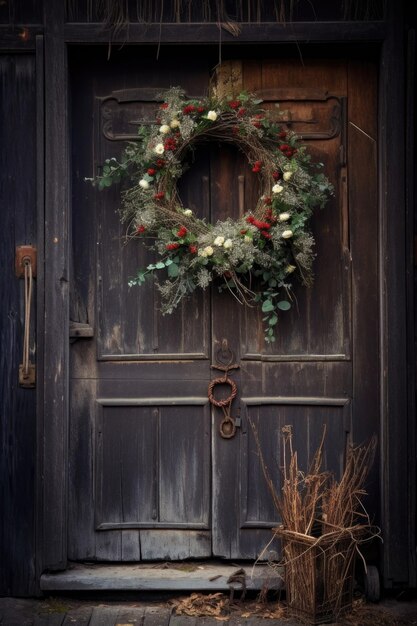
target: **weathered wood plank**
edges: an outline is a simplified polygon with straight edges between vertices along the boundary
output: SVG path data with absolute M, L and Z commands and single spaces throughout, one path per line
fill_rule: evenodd
M 37 160 L 36 179 L 37 183 L 36 202 L 38 262 L 37 275 L 37 291 L 38 295 L 36 308 L 37 320 L 37 332 L 39 338 L 44 336 L 44 293 L 45 289 L 44 272 L 44 266 L 45 234 L 44 230 L 45 214 L 45 115 L 44 88 L 44 40 L 43 35 L 38 35 L 36 39 L 36 99 L 37 121 Z M 43 524 L 42 514 L 43 510 L 43 456 L 42 452 L 43 442 L 44 386 L 38 382 L 36 398 L 36 443 L 37 447 L 35 468 L 36 474 L 35 492 L 36 496 L 35 513 L 35 555 L 36 577 L 36 593 L 39 593 L 39 579 L 42 572 L 43 562 L 42 552 L 43 538 L 42 534 Z M 37 360 L 38 380 L 44 370 L 44 353 L 43 342 L 38 341 L 37 350 Z
M 207 530 L 190 530 L 188 529 L 180 530 L 165 529 L 145 530 L 141 530 L 141 550 L 142 558 L 148 560 L 162 559 L 169 560 L 180 560 L 192 558 L 206 558 L 211 556 L 211 533 Z
M 129 607 L 119 606 L 119 612 L 117 618 L 117 622 L 116 626 L 127 626 L 127 624 L 131 624 L 133 626 L 143 626 L 146 613 L 147 609 L 146 607 Z
M 0 50 L 4 52 L 8 51 L 12 52 L 33 51 L 36 47 L 36 37 L 43 33 L 43 27 L 41 26 L 31 24 L 30 27 L 21 27 L 0 25 Z
M 239 37 L 235 37 L 226 30 L 222 30 L 222 42 L 232 44 L 276 42 L 298 42 L 307 41 L 311 42 L 352 41 L 356 42 L 365 41 L 382 41 L 386 32 L 386 25 L 382 22 L 328 22 L 292 23 L 289 29 L 287 24 L 273 23 L 251 24 L 242 24 L 242 30 Z M 157 43 L 161 41 L 165 43 L 219 43 L 219 30 L 217 24 L 137 24 L 130 22 L 128 30 L 122 28 L 112 35 L 112 42 L 117 43 L 145 43 Z M 103 29 L 101 24 L 67 24 L 65 28 L 65 41 L 73 43 L 92 42 L 109 43 L 109 34 Z
M 68 454 L 69 468 L 68 485 L 69 489 L 68 532 L 68 556 L 70 560 L 91 559 L 95 557 L 95 538 L 94 534 L 95 520 L 95 502 L 92 458 L 94 458 L 97 442 L 97 427 L 96 420 L 97 406 L 94 400 L 97 393 L 97 384 L 95 380 L 87 380 L 77 379 L 71 381 L 72 409 L 69 425 L 69 449 Z
M 349 82 L 348 127 L 349 198 L 350 214 L 350 247 L 353 260 L 352 269 L 352 329 L 355 347 L 357 346 L 353 369 L 353 391 L 352 410 L 354 418 L 352 435 L 355 442 L 362 442 L 380 432 L 380 404 L 379 387 L 381 373 L 379 369 L 379 307 L 378 252 L 376 233 L 378 226 L 377 181 L 377 146 L 374 125 L 371 120 L 376 116 L 376 100 L 374 91 L 376 82 L 376 69 L 372 63 L 365 64 L 361 61 L 349 63 L 348 78 Z M 369 495 L 366 505 L 372 518 L 376 521 L 379 507 L 379 470 L 377 460 L 373 466 L 369 480 Z M 367 350 L 358 350 L 359 346 L 365 346 Z M 365 305 L 367 314 L 363 315 Z
M 94 607 L 93 610 L 89 626 L 116 626 L 118 619 L 119 611 L 119 607 Z
M 39 384 L 44 384 L 44 396 L 43 447 L 41 453 L 43 457 L 43 500 L 42 533 L 43 568 L 61 568 L 66 566 L 67 552 L 67 515 L 68 397 L 68 369 L 69 358 L 67 337 L 69 333 L 69 266 L 68 197 L 69 183 L 68 176 L 67 77 L 66 49 L 62 30 L 65 18 L 65 8 L 63 3 L 55 2 L 45 8 L 45 169 L 47 173 L 45 192 L 45 296 L 44 372 Z
M 66 614 L 62 626 L 89 626 L 92 612 L 92 607 L 83 607 L 82 608 L 71 610 Z
M 168 608 L 152 607 L 146 607 L 145 612 L 143 626 L 169 626 L 170 620 L 172 610 Z
M 172 615 L 170 619 L 169 626 L 198 626 L 199 620 L 198 618 L 184 615 Z
M 379 139 L 380 145 L 379 180 L 381 244 L 379 254 L 379 272 L 382 280 L 380 301 L 381 335 L 382 436 L 381 448 L 384 459 L 382 481 L 384 488 L 382 507 L 382 519 L 385 537 L 389 538 L 383 549 L 384 584 L 388 587 L 400 583 L 408 584 L 410 550 L 404 539 L 404 528 L 408 528 L 408 518 L 401 485 L 408 491 L 407 442 L 409 436 L 407 422 L 407 380 L 405 374 L 407 365 L 406 306 L 405 210 L 404 179 L 404 66 L 402 62 L 404 51 L 403 7 L 389 3 L 387 16 L 390 29 L 382 47 L 379 72 Z M 392 219 L 393 206 L 396 219 Z
M 41 587 L 43 591 L 84 591 L 103 590 L 168 591 L 225 591 L 229 590 L 228 577 L 236 571 L 237 566 L 215 562 L 201 565 L 191 562 L 182 566 L 177 564 L 167 567 L 163 562 L 160 567 L 135 564 L 111 565 L 76 565 L 70 569 L 62 572 L 48 573 L 43 574 L 41 580 Z M 263 565 L 258 565 L 252 571 L 253 565 L 252 561 L 246 568 L 247 574 L 247 589 L 260 590 L 267 581 L 273 589 L 282 588 L 282 582 L 278 578 L 272 583 L 271 568 Z
M 24 301 L 23 280 L 16 278 L 13 270 L 16 245 L 29 244 L 36 245 L 36 105 L 35 56 L 28 54 L 4 55 L 0 57 L 0 133 L 2 148 L 0 152 L 2 223 L 0 234 L 0 266 L 2 270 L 0 280 L 0 372 L 0 497 L 1 506 L 0 539 L 0 595 L 24 595 L 34 593 L 34 568 L 35 544 L 34 540 L 36 407 L 36 390 L 18 387 L 18 367 L 22 360 L 22 346 L 24 330 Z M 35 363 L 37 355 L 33 348 L 40 339 L 36 334 L 35 320 L 36 284 L 35 279 L 31 316 L 30 359 Z
M 416 199 L 417 185 L 415 180 L 416 120 L 416 32 L 414 28 L 408 32 L 407 51 L 406 107 L 406 121 L 405 126 L 407 130 L 405 143 L 406 147 L 406 206 L 407 216 L 406 220 L 407 244 L 407 333 L 408 338 L 415 336 L 416 304 L 414 296 L 416 275 L 415 271 L 414 244 L 416 232 L 414 211 Z M 414 350 L 409 350 L 407 362 L 408 378 L 407 382 L 408 396 L 408 437 L 409 459 L 415 459 L 417 442 L 416 432 L 416 423 L 414 419 L 416 412 L 416 363 Z M 409 497 L 408 526 L 409 537 L 408 541 L 410 546 L 414 545 L 416 535 L 417 507 L 416 483 L 414 479 L 413 462 L 409 468 L 409 482 L 408 493 Z M 415 588 L 417 583 L 417 569 L 414 561 L 409 570 L 409 588 Z
M 65 614 L 50 614 L 48 615 L 39 615 L 34 618 L 33 626 L 62 626 L 65 618 Z

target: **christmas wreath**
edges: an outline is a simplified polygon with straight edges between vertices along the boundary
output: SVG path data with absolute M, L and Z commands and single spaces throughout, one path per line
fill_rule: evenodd
M 267 112 L 261 108 L 262 101 L 247 93 L 241 93 L 238 97 L 223 99 L 211 97 L 201 100 L 187 100 L 182 89 L 175 87 L 165 92 L 158 110 L 155 124 L 139 126 L 137 141 L 129 142 L 120 159 L 112 158 L 104 162 L 101 175 L 92 181 L 101 190 L 128 176 L 131 182 L 122 193 L 121 218 L 128 223 L 128 237 L 145 239 L 157 252 L 161 259 L 140 270 L 129 282 L 130 286 L 142 284 L 148 276 L 163 270 L 165 276 L 159 287 L 162 297 L 162 312 L 171 313 L 182 299 L 199 287 L 205 289 L 215 280 L 221 279 L 219 289 L 229 289 L 242 304 L 259 303 L 264 314 L 265 338 L 268 343 L 274 341 L 279 310 L 288 310 L 291 306 L 292 280 L 297 276 L 305 286 L 311 284 L 314 240 L 307 224 L 314 208 L 323 206 L 332 190 L 331 184 L 320 170 L 322 164 L 312 164 L 311 158 L 294 133 L 270 118 Z M 209 140 L 234 144 L 244 153 L 253 172 L 259 176 L 261 192 L 256 207 L 237 220 L 227 219 L 213 224 L 197 217 L 191 209 L 183 206 L 177 190 L 177 181 L 189 165 L 187 161 L 197 144 Z

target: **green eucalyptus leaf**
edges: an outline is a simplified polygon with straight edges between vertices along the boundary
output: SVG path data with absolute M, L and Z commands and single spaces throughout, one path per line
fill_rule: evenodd
M 178 276 L 179 272 L 179 268 L 177 264 L 173 262 L 168 267 L 168 276 L 171 278 L 175 278 Z
M 163 269 L 165 267 L 165 263 L 161 261 L 160 261 L 156 263 L 155 268 L 156 269 Z
M 280 310 L 285 311 L 289 310 L 291 308 L 291 304 L 287 301 L 283 300 L 283 301 L 278 302 L 277 306 Z
M 267 312 L 273 311 L 275 308 L 273 302 L 269 299 L 268 299 L 264 301 L 262 305 L 262 312 L 266 313 Z

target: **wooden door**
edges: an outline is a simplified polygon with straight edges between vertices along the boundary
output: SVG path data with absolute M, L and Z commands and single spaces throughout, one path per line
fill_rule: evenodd
M 279 484 L 281 427 L 292 424 L 295 443 L 305 464 L 319 442 L 324 422 L 327 427 L 326 465 L 338 472 L 342 466 L 347 434 L 362 438 L 377 429 L 378 397 L 375 362 L 377 358 L 377 254 L 375 96 L 373 69 L 343 60 L 256 59 L 239 63 L 243 88 L 260 93 L 269 109 L 280 103 L 290 127 L 301 134 L 335 186 L 335 197 L 314 218 L 317 257 L 314 288 L 296 290 L 297 308 L 281 316 L 276 344 L 265 346 L 259 310 L 243 308 L 228 293 L 198 292 L 169 317 L 160 315 L 158 291 L 152 283 L 129 290 L 128 278 L 153 258 L 137 241 L 126 245 L 117 210 L 121 190 L 97 192 L 83 182 L 104 159 L 120 151 L 143 121 L 153 120 L 157 92 L 179 83 L 191 97 L 207 93 L 212 60 L 209 53 L 191 55 L 180 51 L 157 62 L 144 50 L 132 49 L 106 65 L 93 57 L 73 72 L 73 246 L 70 453 L 69 558 L 124 561 L 211 557 L 255 559 L 267 544 L 278 518 L 267 490 L 249 421 L 255 423 L 269 470 Z M 219 144 L 197 150 L 195 163 L 180 183 L 184 204 L 214 222 L 250 209 L 258 193 L 247 162 L 232 147 Z M 233 411 L 240 409 L 241 425 L 233 439 L 221 439 L 218 429 L 221 415 L 207 403 L 207 389 L 218 350 L 228 345 L 241 368 L 233 375 L 239 390 Z

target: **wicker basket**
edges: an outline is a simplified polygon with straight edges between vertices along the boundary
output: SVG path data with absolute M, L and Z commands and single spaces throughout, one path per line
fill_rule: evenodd
M 352 533 L 351 529 L 346 533 L 342 531 L 326 533 L 318 537 L 297 533 L 280 527 L 275 530 L 277 536 L 281 538 L 283 547 L 286 595 L 289 614 L 300 621 L 314 625 L 336 621 L 339 615 L 352 607 L 355 557 L 356 547 L 359 536 Z

